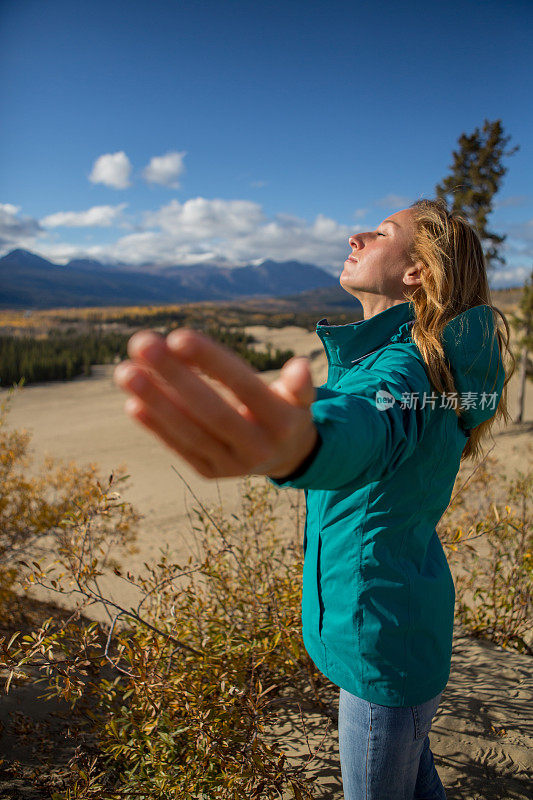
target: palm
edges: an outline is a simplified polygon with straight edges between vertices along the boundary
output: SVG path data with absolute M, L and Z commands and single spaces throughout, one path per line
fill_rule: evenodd
M 315 395 L 307 359 L 294 358 L 285 364 L 278 379 L 268 387 L 250 366 L 227 348 L 204 335 L 187 329 L 172 331 L 166 339 L 151 331 L 140 331 L 129 339 L 128 352 L 131 360 L 122 363 L 115 370 L 115 381 L 119 387 L 130 394 L 126 407 L 126 412 L 184 458 L 203 476 L 212 478 L 254 474 L 269 474 L 276 478 L 293 470 L 313 448 L 316 438 L 310 407 Z

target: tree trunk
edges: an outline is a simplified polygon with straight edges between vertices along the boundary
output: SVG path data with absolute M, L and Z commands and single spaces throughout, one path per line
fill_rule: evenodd
M 514 421 L 517 425 L 523 421 L 523 417 L 525 402 L 525 395 L 527 371 L 528 347 L 524 344 L 521 354 L 521 360 L 519 377 L 518 398 L 518 412 Z

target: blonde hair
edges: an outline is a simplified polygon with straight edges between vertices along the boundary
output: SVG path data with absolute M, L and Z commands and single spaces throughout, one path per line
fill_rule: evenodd
M 414 309 L 415 319 L 411 334 L 426 363 L 431 383 L 439 393 L 457 392 L 441 341 L 442 330 L 450 320 L 468 309 L 483 304 L 491 308 L 505 376 L 502 393 L 494 415 L 471 430 L 460 460 L 475 459 L 484 455 L 482 443 L 496 420 L 503 418 L 507 424 L 512 419 L 508 409 L 507 385 L 516 367 L 516 361 L 509 347 L 510 334 L 509 325 L 502 311 L 492 305 L 483 248 L 477 233 L 463 216 L 448 210 L 445 201 L 421 199 L 413 203 L 415 231 L 411 255 L 413 262 L 422 261 L 421 283 L 409 297 Z M 454 410 L 460 419 L 462 410 L 460 406 Z M 503 326 L 498 321 L 497 314 L 500 316 Z

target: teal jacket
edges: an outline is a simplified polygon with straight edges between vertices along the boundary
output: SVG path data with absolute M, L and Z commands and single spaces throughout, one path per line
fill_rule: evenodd
M 370 702 L 396 707 L 418 705 L 437 695 L 446 686 L 450 672 L 455 595 L 454 584 L 436 526 L 448 505 L 470 429 L 493 416 L 503 388 L 504 371 L 490 306 L 478 305 L 452 319 L 444 330 L 441 341 L 455 381 L 458 407 L 463 407 L 461 422 L 456 417 L 449 394 L 441 395 L 431 387 L 425 363 L 409 332 L 414 320 L 413 305 L 404 301 L 366 320 L 343 325 L 328 325 L 326 318 L 317 323 L 316 331 L 322 342 L 328 359 L 328 381 L 317 389 L 311 412 L 319 434 L 318 446 L 302 467 L 283 479 L 269 479 L 275 486 L 305 489 L 306 504 L 302 610 L 303 637 L 306 649 L 320 671 L 338 686 Z

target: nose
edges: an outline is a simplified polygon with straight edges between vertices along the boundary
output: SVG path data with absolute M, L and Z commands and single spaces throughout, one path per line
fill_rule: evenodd
M 354 235 L 349 238 L 349 243 L 353 250 L 354 249 L 359 249 L 362 245 L 361 238 L 360 240 L 359 235 Z

